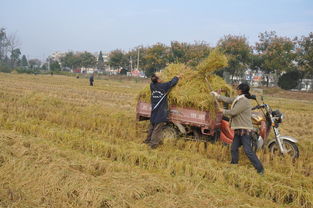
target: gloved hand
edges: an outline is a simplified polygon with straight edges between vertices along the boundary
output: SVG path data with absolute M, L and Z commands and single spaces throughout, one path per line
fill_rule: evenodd
M 220 112 L 224 113 L 224 109 L 220 107 L 218 108 L 218 112 Z
M 180 74 L 175 76 L 178 78 L 181 79 L 183 77 L 183 73 Z
M 211 94 L 211 95 L 216 97 L 220 96 L 219 95 L 217 92 L 213 91 L 209 93 Z

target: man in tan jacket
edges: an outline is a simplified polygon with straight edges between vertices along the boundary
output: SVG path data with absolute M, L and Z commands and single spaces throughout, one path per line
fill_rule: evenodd
M 242 83 L 237 88 L 237 92 L 238 96 L 234 98 L 230 98 L 228 97 L 222 96 L 215 92 L 210 93 L 218 99 L 216 100 L 222 101 L 226 103 L 231 104 L 230 110 L 220 109 L 220 110 L 225 116 L 230 117 L 230 124 L 231 128 L 235 131 L 235 135 L 231 147 L 231 155 L 232 157 L 231 164 L 238 164 L 239 158 L 239 152 L 238 150 L 241 145 L 243 145 L 244 151 L 247 156 L 259 174 L 264 175 L 264 169 L 260 161 L 257 157 L 255 153 L 252 149 L 251 140 L 251 131 L 253 128 L 251 118 L 251 107 L 250 103 L 248 99 L 251 96 L 249 92 L 250 88 L 248 84 Z

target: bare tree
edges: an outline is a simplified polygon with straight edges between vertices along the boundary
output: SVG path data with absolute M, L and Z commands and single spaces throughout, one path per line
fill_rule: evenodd
M 8 38 L 8 47 L 7 47 L 10 54 L 11 62 L 10 60 L 11 68 L 14 68 L 16 65 L 19 59 L 19 57 L 21 54 L 20 49 L 17 47 L 20 45 L 20 41 L 18 39 L 16 35 L 16 33 L 12 34 L 10 34 Z
M 5 64 L 6 65 L 11 67 L 12 68 L 16 67 L 18 62 L 20 58 L 21 52 L 19 48 L 17 47 L 20 45 L 20 41 L 17 38 L 16 33 L 9 35 L 7 35 L 5 28 L 0 28 L 0 62 Z
M 0 28 L 0 61 L 3 61 L 7 55 L 8 53 L 8 48 L 9 44 L 7 36 L 5 29 L 6 28 Z
M 30 59 L 28 62 L 30 66 L 31 69 L 36 69 L 40 68 L 41 64 L 41 61 L 38 59 Z

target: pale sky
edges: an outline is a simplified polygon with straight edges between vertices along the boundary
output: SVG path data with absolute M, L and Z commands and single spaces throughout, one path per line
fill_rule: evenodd
M 278 35 L 292 37 L 306 35 L 313 31 L 313 0 L 189 0 L 149 0 L 60 0 L 0 0 L 0 27 L 5 27 L 8 33 L 14 34 L 18 37 L 22 54 L 26 54 L 28 58 L 36 58 L 43 59 L 55 51 L 65 52 L 70 51 L 82 51 L 97 52 L 101 50 L 107 52 L 116 49 L 122 49 L 126 51 L 138 45 L 151 45 L 159 42 L 167 44 L 174 40 L 191 43 L 195 41 L 205 41 L 213 47 L 219 39 L 228 34 L 237 35 L 245 35 L 252 45 L 257 41 L 259 32 L 275 30 Z

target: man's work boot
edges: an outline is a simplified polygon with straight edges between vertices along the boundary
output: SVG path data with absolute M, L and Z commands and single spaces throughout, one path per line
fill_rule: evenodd
M 160 145 L 156 144 L 152 144 L 151 146 L 150 144 L 151 149 L 155 149 Z
M 144 140 L 143 143 L 148 144 L 149 144 L 151 140 L 152 139 L 148 138 Z
M 264 169 L 263 169 L 259 171 L 256 172 L 260 175 L 263 176 L 264 176 Z

